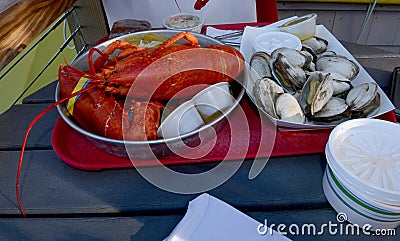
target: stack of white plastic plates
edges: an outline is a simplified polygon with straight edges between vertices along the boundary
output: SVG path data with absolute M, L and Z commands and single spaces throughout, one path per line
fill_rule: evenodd
M 343 122 L 332 130 L 325 150 L 326 158 L 328 163 L 323 180 L 323 186 L 325 195 L 332 206 L 337 212 L 346 214 L 348 221 L 361 227 L 368 225 L 371 230 L 386 228 L 394 228 L 400 225 L 400 125 L 386 121 L 374 119 L 357 119 Z

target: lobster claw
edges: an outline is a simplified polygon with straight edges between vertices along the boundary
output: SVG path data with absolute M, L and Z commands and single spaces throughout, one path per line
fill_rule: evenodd
M 194 9 L 196 10 L 200 10 L 206 5 L 209 0 L 198 0 L 195 2 Z

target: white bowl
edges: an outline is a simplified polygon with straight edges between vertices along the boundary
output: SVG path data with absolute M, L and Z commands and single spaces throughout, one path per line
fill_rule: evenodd
M 234 105 L 234 99 L 230 92 L 229 83 L 225 82 L 221 82 L 210 86 L 204 89 L 195 95 L 192 99 L 195 104 L 197 109 L 205 122 L 205 123 L 209 123 L 222 114 L 232 106 Z
M 189 100 L 180 105 L 169 114 L 161 123 L 157 131 L 158 137 L 166 139 L 180 136 L 198 129 L 205 124 L 202 118 L 194 105 L 193 101 Z
M 285 23 L 278 27 L 281 31 L 293 34 L 300 38 L 302 40 L 308 39 L 309 38 L 315 35 L 316 31 L 316 22 L 317 14 L 313 13 L 292 20 Z
M 163 26 L 168 29 L 174 30 L 178 30 L 196 32 L 200 33 L 202 28 L 204 25 L 204 19 L 199 16 L 194 14 L 184 13 L 179 13 L 172 15 L 168 16 L 163 19 Z
M 302 44 L 300 40 L 297 36 L 294 35 L 289 33 L 281 32 L 275 31 L 277 32 L 269 32 L 263 33 L 257 36 L 254 41 L 253 46 L 253 52 L 257 52 L 261 51 L 270 54 L 276 49 L 284 47 L 290 48 L 298 50 L 301 50 Z

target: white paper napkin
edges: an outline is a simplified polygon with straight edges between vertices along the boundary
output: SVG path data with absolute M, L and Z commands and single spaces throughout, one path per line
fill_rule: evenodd
M 242 36 L 238 38 L 226 39 L 226 41 L 241 44 L 239 49 L 245 58 L 246 62 L 250 60 L 252 53 L 252 47 L 255 37 L 262 33 L 270 31 L 279 31 L 277 27 L 290 20 L 297 18 L 297 16 L 293 16 L 276 22 L 265 26 L 259 27 L 246 26 Z M 208 26 L 206 30 L 206 35 L 214 37 L 234 32 L 238 30 L 223 30 L 210 26 Z
M 259 229 L 260 223 L 226 203 L 208 194 L 202 194 L 190 202 L 186 214 L 171 233 L 164 241 L 202 241 L 206 240 L 233 241 L 284 240 L 291 240 L 286 237 L 264 226 L 267 230 L 266 232 L 263 230 L 264 235 L 260 234 Z

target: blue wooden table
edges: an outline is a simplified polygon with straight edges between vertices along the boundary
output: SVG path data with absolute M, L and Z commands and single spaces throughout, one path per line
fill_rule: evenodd
M 22 202 L 28 218 L 22 218 L 17 205 L 15 190 L 17 167 L 23 136 L 28 125 L 33 118 L 54 101 L 55 82 L 23 100 L 23 104 L 16 105 L 0 116 L 0 240 L 161 240 L 169 234 L 184 215 L 189 201 L 195 198 L 198 194 L 185 195 L 168 192 L 160 189 L 145 180 L 134 168 L 97 171 L 82 171 L 67 165 L 53 151 L 51 140 L 52 131 L 59 114 L 55 109 L 42 118 L 34 127 L 29 138 L 21 175 L 21 194 Z M 253 160 L 246 160 L 236 173 L 222 185 L 207 192 L 224 201 L 262 223 L 291 225 L 313 224 L 318 227 L 329 222 L 340 224 L 336 219 L 336 213 L 325 198 L 322 187 L 322 178 L 326 163 L 324 153 L 270 158 L 266 167 L 253 181 L 247 177 Z M 395 56 L 385 57 L 383 52 L 360 45 L 348 44 L 348 49 L 361 63 L 369 61 L 368 56 L 374 60 L 364 66 L 385 91 L 389 91 L 391 77 L 391 73 L 384 61 L 393 64 L 393 59 L 400 63 L 400 58 Z M 350 235 L 332 235 L 327 231 L 320 235 L 298 235 L 289 232 L 287 237 L 296 240 L 396 240 L 394 236 Z M 214 163 L 175 165 L 174 170 L 185 172 L 199 172 L 212 168 Z M 398 238 L 400 229 L 396 229 Z

